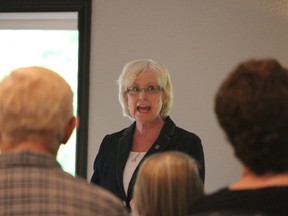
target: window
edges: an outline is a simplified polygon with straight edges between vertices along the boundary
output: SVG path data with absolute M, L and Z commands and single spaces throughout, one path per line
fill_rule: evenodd
M 68 1 L 62 0 L 48 0 L 41 2 L 34 0 L 27 0 L 23 3 L 17 0 L 0 0 L 0 58 L 6 60 L 1 63 L 0 74 L 0 78 L 6 73 L 17 67 L 35 65 L 39 65 L 47 67 L 60 73 L 68 82 L 72 87 L 75 99 L 74 102 L 75 113 L 81 119 L 79 127 L 72 136 L 68 144 L 60 148 L 57 159 L 61 164 L 64 170 L 83 177 L 87 177 L 87 128 L 88 110 L 89 64 L 89 54 L 91 7 L 91 0 L 72 0 Z M 6 17 L 6 22 L 1 21 L 2 16 Z M 29 58 L 27 58 L 27 52 L 29 52 Z M 15 52 L 16 47 L 18 51 Z

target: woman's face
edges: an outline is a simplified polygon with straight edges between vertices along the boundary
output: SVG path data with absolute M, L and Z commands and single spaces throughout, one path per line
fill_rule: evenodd
M 128 108 L 132 117 L 138 122 L 144 123 L 151 122 L 160 116 L 159 114 L 161 110 L 163 103 L 163 91 L 159 86 L 157 80 L 157 74 L 149 69 L 144 72 L 139 73 L 132 85 L 128 87 L 127 96 L 127 100 Z

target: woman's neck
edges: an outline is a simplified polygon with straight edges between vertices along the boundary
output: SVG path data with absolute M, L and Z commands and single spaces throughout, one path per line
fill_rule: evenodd
M 147 131 L 149 132 L 157 130 L 161 130 L 164 124 L 164 120 L 161 118 L 159 117 L 154 120 L 150 122 L 136 122 L 136 126 L 135 133 L 142 135 L 142 134 L 147 135 Z
M 234 190 L 256 189 L 268 187 L 287 186 L 288 186 L 288 172 L 279 174 L 271 173 L 260 176 L 256 175 L 252 172 L 247 169 L 244 168 L 242 178 L 237 182 L 233 184 L 229 187 L 229 189 Z
M 136 122 L 136 128 L 134 133 L 132 149 L 131 148 L 132 151 L 143 152 L 147 151 L 156 140 L 160 133 L 164 124 L 164 120 L 160 118 L 157 118 L 155 121 L 147 123 L 142 123 Z

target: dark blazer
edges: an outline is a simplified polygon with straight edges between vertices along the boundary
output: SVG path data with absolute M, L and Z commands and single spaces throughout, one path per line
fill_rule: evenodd
M 125 194 L 123 183 L 123 172 L 132 146 L 133 136 L 136 124 L 135 122 L 129 127 L 118 132 L 105 136 L 102 142 L 94 163 L 94 171 L 91 182 L 99 185 L 110 191 L 120 198 L 125 206 L 130 210 L 130 203 L 133 193 L 133 186 L 134 186 L 139 166 L 144 159 L 155 153 L 174 150 L 180 151 L 188 154 L 198 161 L 199 167 L 199 174 L 204 183 L 205 173 L 204 156 L 203 149 L 200 138 L 193 133 L 184 130 L 176 126 L 174 122 L 168 116 L 159 136 L 139 164 L 132 176 L 128 189 L 128 195 Z

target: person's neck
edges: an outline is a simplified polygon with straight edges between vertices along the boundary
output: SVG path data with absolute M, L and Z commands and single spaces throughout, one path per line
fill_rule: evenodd
M 136 128 L 134 134 L 133 140 L 133 144 L 131 150 L 131 151 L 142 152 L 146 152 L 153 144 L 159 135 L 161 131 L 164 124 L 164 120 L 163 119 L 159 117 L 160 118 L 155 119 L 155 121 L 147 123 L 141 123 L 137 122 L 136 124 Z
M 47 145 L 44 145 L 40 143 L 31 142 L 27 141 L 28 142 L 23 142 L 11 145 L 8 145 L 4 147 L 2 147 L 1 152 L 1 153 L 5 154 L 20 151 L 30 151 L 35 152 L 44 153 L 52 155 L 56 157 L 57 153 L 48 148 Z
M 282 173 L 276 174 L 278 173 L 268 173 L 264 175 L 260 176 L 257 175 L 250 171 L 246 168 L 243 168 L 243 173 L 241 179 L 237 182 L 233 184 L 228 188 L 231 190 L 239 190 L 252 189 L 256 189 L 268 187 L 288 186 L 288 172 Z
M 160 132 L 164 124 L 164 120 L 161 118 L 159 117 L 154 120 L 155 121 L 149 122 L 136 122 L 136 129 L 135 133 L 138 133 L 138 135 L 146 135 L 148 131 L 149 132 L 157 131 Z

